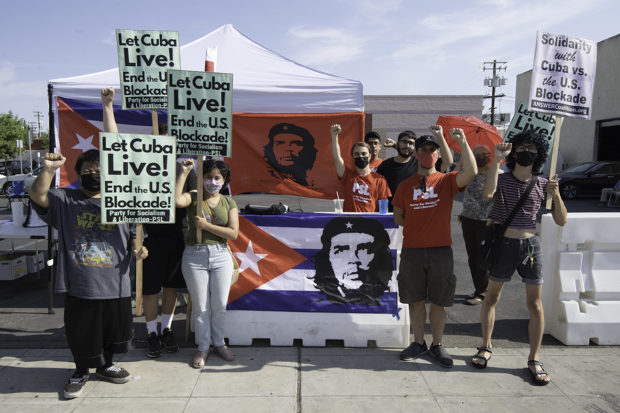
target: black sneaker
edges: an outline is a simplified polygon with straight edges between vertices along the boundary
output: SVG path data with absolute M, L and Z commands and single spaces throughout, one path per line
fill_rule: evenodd
M 421 345 L 416 342 L 413 342 L 405 349 L 400 353 L 400 360 L 405 361 L 411 361 L 415 359 L 428 352 L 428 348 L 425 342 Z
M 113 365 L 106 368 L 101 367 L 96 369 L 96 373 L 98 377 L 105 379 L 113 383 L 120 384 L 128 382 L 130 379 L 130 373 L 123 368 L 116 365 Z
M 150 332 L 152 333 L 148 333 L 147 340 L 147 356 L 150 358 L 157 358 L 161 356 L 163 349 L 162 342 L 161 344 L 160 337 L 154 332 Z
M 431 345 L 429 352 L 430 355 L 435 358 L 442 367 L 447 368 L 453 368 L 453 361 L 451 356 L 445 349 L 442 345 Z
M 85 384 L 89 378 L 89 374 L 82 375 L 78 375 L 74 374 L 73 376 L 68 379 L 67 383 L 64 388 L 64 399 L 73 399 L 78 397 L 81 395 L 82 389 Z
M 173 333 L 169 328 L 165 328 L 161 336 L 161 342 L 166 352 L 171 353 L 179 351 L 179 347 L 176 341 L 175 337 Z

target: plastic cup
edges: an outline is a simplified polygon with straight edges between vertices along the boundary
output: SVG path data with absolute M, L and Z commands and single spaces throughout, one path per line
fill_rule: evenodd
M 387 214 L 388 212 L 388 200 L 386 199 L 380 199 L 379 201 L 378 199 L 379 213 L 383 214 Z
M 342 199 L 333 199 L 334 207 L 334 211 L 337 213 L 342 213 L 343 211 L 343 204 L 344 200 Z

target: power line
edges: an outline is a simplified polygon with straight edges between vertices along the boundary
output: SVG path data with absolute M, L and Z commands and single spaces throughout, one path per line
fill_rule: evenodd
M 483 62 L 483 71 L 492 70 L 492 77 L 484 79 L 484 85 L 490 87 L 492 91 L 491 94 L 483 97 L 484 99 L 491 98 L 491 115 L 490 124 L 494 126 L 495 116 L 495 99 L 506 96 L 502 93 L 500 94 L 496 94 L 496 88 L 506 85 L 506 77 L 501 77 L 496 73 L 502 70 L 506 71 L 507 65 L 506 67 L 507 62 L 499 62 L 494 60 L 491 62 Z

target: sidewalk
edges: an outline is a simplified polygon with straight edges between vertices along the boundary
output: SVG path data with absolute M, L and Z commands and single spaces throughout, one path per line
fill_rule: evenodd
M 426 356 L 412 363 L 401 362 L 398 358 L 399 349 L 385 349 L 234 347 L 237 359 L 229 363 L 211 355 L 204 370 L 193 370 L 188 363 L 194 350 L 185 347 L 177 354 L 165 354 L 157 360 L 146 359 L 143 349 L 137 349 L 122 357 L 118 363 L 133 373 L 131 381 L 122 385 L 101 381 L 92 374 L 79 399 L 62 400 L 63 385 L 73 368 L 71 355 L 67 349 L 0 349 L 0 412 L 128 411 L 135 412 L 163 411 L 168 412 L 371 412 L 503 412 L 620 412 L 620 347 L 581 348 L 544 347 L 541 356 L 553 380 L 547 387 L 532 386 L 526 368 L 527 348 L 497 348 L 487 370 L 474 370 L 468 363 L 474 350 L 468 348 L 448 349 L 455 357 L 454 369 L 443 369 Z

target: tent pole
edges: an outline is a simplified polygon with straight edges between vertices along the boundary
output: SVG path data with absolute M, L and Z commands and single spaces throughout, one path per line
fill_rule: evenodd
M 52 227 L 48 225 L 47 240 L 47 262 L 52 262 L 48 275 L 48 314 L 55 314 L 53 307 L 54 281 L 56 268 L 55 260 L 52 254 L 54 241 Z M 53 104 L 53 85 L 48 83 L 48 104 L 49 112 L 48 116 L 49 120 L 49 129 L 48 133 L 49 143 L 48 145 L 50 153 L 54 152 L 55 144 L 55 136 Z M 52 187 L 55 187 L 55 174 L 52 181 Z M 38 256 L 36 259 L 38 263 Z

